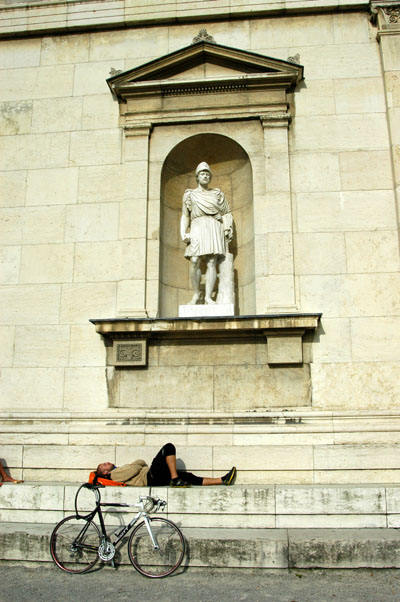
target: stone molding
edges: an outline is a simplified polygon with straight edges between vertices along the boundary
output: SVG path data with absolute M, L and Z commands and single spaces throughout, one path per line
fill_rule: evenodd
M 132 339 L 139 338 L 186 338 L 191 340 L 195 337 L 212 336 L 236 337 L 259 333 L 267 335 L 274 334 L 293 334 L 297 332 L 304 334 L 304 330 L 316 330 L 321 317 L 322 313 L 301 313 L 297 314 L 283 314 L 269 315 L 224 317 L 188 318 L 110 318 L 90 319 L 91 323 L 95 325 L 96 332 L 109 339 L 122 338 L 128 338 Z
M 128 135 L 138 127 L 151 127 L 158 124 L 175 123 L 189 123 L 222 120 L 228 121 L 241 119 L 258 118 L 262 115 L 264 120 L 275 121 L 275 125 L 283 119 L 288 119 L 288 109 L 287 92 L 294 89 L 303 78 L 303 66 L 287 61 L 277 59 L 204 40 L 201 40 L 190 45 L 135 68 L 108 78 L 107 82 L 111 92 L 120 104 L 120 121 Z M 193 78 L 185 77 L 185 71 L 208 62 L 225 67 L 223 74 Z M 189 95 L 198 97 L 191 107 L 182 104 L 180 97 Z M 207 99 L 219 95 L 228 97 L 225 103 L 220 101 L 217 106 Z M 262 105 L 259 99 L 259 92 L 264 93 Z M 182 79 L 174 78 L 182 72 Z M 170 100 L 165 107 L 164 99 Z M 226 70 L 231 71 L 227 76 Z
M 221 13 L 219 6 L 208 3 L 207 8 L 200 2 L 189 11 L 185 0 L 177 0 L 170 2 L 165 6 L 157 0 L 140 3 L 136 6 L 126 0 L 102 0 L 100 9 L 98 0 L 44 0 L 42 1 L 24 2 L 0 7 L 0 37 L 5 38 L 55 33 L 73 33 L 79 31 L 95 31 L 100 29 L 147 25 L 169 24 L 178 22 L 185 23 L 208 19 L 220 19 Z M 369 0 L 285 0 L 261 2 L 249 0 L 244 4 L 242 0 L 230 0 L 229 18 L 240 18 L 270 16 L 346 10 L 368 10 Z
M 123 128 L 126 137 L 145 136 L 150 136 L 152 129 L 152 125 L 149 123 L 140 123 L 142 124 L 128 125 L 124 125 Z
M 120 319 L 116 318 L 106 319 L 94 319 L 90 320 L 95 326 L 97 332 L 113 345 L 112 363 L 116 366 L 146 366 L 146 341 L 150 344 L 155 341 L 165 339 L 182 340 L 192 345 L 201 342 L 218 339 L 228 343 L 232 339 L 252 339 L 262 336 L 266 338 L 267 344 L 268 364 L 303 364 L 302 340 L 306 330 L 316 330 L 322 314 L 288 314 L 290 315 L 249 316 L 220 318 L 172 318 L 158 319 L 150 318 L 144 319 L 132 318 Z M 121 344 L 121 340 L 125 341 L 136 342 L 142 346 L 142 353 L 139 361 L 116 361 L 117 347 Z
M 48 433 L 54 428 L 56 433 L 98 433 L 114 431 L 129 432 L 138 428 L 143 433 L 143 425 L 165 425 L 188 426 L 203 425 L 205 430 L 211 429 L 214 425 L 225 425 L 229 427 L 236 425 L 247 425 L 250 429 L 262 426 L 262 433 L 279 432 L 326 432 L 327 428 L 332 429 L 335 422 L 335 432 L 400 432 L 400 412 L 396 410 L 378 411 L 374 410 L 342 411 L 312 410 L 308 407 L 285 410 L 234 412 L 182 412 L 170 410 L 167 415 L 162 411 L 148 411 L 129 409 L 111 409 L 101 412 L 13 412 L 3 413 L 0 419 L 0 433 L 12 433 L 16 431 L 35 433 Z

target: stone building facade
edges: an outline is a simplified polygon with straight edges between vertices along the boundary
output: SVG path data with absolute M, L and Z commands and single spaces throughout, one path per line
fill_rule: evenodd
M 147 457 L 168 438 L 177 443 L 190 469 L 218 472 L 236 462 L 242 483 L 348 483 L 397 481 L 400 470 L 400 294 L 398 213 L 400 170 L 400 3 L 395 1 L 331 0 L 157 2 L 132 0 L 4 2 L 0 2 L 0 452 L 16 475 L 31 480 L 81 480 L 102 458 L 121 463 L 139 455 Z M 178 306 L 190 298 L 188 267 L 177 230 L 183 191 L 194 184 L 194 169 L 201 159 L 211 163 L 215 185 L 224 190 L 233 207 L 236 302 L 235 318 L 178 320 Z

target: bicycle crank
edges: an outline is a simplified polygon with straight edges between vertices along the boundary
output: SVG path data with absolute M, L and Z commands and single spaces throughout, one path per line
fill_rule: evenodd
M 110 542 L 102 542 L 98 549 L 98 554 L 101 560 L 105 561 L 109 561 L 113 559 L 115 555 L 115 549 L 114 545 Z

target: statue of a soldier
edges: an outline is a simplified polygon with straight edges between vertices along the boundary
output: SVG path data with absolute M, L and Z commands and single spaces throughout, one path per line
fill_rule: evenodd
M 189 304 L 196 304 L 200 302 L 201 296 L 200 286 L 201 274 L 200 264 L 203 257 L 207 265 L 204 303 L 209 304 L 215 304 L 212 296 L 217 276 L 217 264 L 222 262 L 229 251 L 229 245 L 233 235 L 233 219 L 230 207 L 222 191 L 216 188 L 209 188 L 212 175 L 209 165 L 205 162 L 201 162 L 196 169 L 196 178 L 199 185 L 194 189 L 187 189 L 183 196 L 181 224 L 181 239 L 188 244 L 185 253 L 185 257 L 190 260 L 190 276 L 194 294 Z

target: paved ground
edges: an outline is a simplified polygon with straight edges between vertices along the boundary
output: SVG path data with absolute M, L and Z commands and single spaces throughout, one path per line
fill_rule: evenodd
M 108 567 L 91 574 L 77 576 L 65 574 L 56 568 L 42 567 L 32 568 L 2 565 L 0 569 L 0 602 L 66 602 L 77 601 L 88 602 L 102 600 L 123 602 L 132 600 L 172 602 L 258 602 L 262 601 L 277 602 L 369 602 L 400 602 L 400 570 L 297 571 L 275 573 L 259 571 L 253 573 L 238 571 L 233 572 L 189 571 L 159 580 L 146 579 L 130 568 L 116 571 Z

